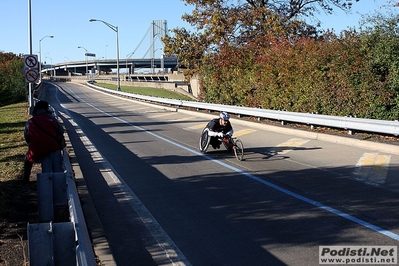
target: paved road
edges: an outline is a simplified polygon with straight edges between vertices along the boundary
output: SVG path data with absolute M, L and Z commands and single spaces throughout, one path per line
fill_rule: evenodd
M 380 245 L 397 246 L 399 239 L 398 213 L 399 171 L 399 156 L 388 152 L 379 152 L 310 139 L 299 132 L 291 135 L 268 131 L 256 125 L 242 124 L 236 120 L 232 122 L 237 136 L 244 142 L 246 155 L 241 163 L 224 150 L 211 150 L 205 156 L 197 151 L 199 134 L 211 116 L 183 111 L 178 112 L 104 94 L 78 84 L 66 83 L 49 95 L 49 101 L 60 110 L 96 211 L 87 218 L 98 217 L 107 240 L 116 265 L 319 265 L 319 245 L 351 246 Z M 98 226 L 93 231 L 101 236 Z

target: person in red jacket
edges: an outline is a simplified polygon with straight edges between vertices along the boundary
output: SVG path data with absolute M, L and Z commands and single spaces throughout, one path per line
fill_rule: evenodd
M 51 113 L 49 110 L 49 104 L 45 101 L 38 101 L 34 107 L 32 113 L 33 117 L 28 120 L 25 127 L 24 137 L 28 145 L 28 150 L 25 157 L 24 168 L 24 181 L 28 182 L 29 180 L 33 163 L 40 162 L 42 163 L 42 173 L 45 167 L 46 172 L 63 172 L 62 165 L 61 151 L 65 146 L 65 140 L 63 134 L 63 128 L 57 120 Z

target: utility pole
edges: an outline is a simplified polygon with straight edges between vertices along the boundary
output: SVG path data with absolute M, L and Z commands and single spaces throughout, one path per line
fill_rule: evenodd
M 32 47 L 32 28 L 31 9 L 31 0 L 28 0 L 28 38 L 29 42 L 28 47 L 29 45 L 29 54 L 32 55 L 33 48 Z M 29 111 L 28 109 L 29 114 L 31 114 L 33 109 L 33 83 L 29 82 L 28 87 L 29 93 L 28 91 L 29 99 Z

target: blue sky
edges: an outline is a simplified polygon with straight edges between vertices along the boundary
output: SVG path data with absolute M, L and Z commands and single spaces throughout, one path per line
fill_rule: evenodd
M 42 61 L 55 64 L 67 61 L 75 61 L 84 60 L 85 49 L 79 49 L 78 45 L 86 48 L 88 52 L 96 54 L 96 58 L 105 58 L 109 59 L 116 58 L 116 33 L 101 22 L 89 22 L 89 18 L 103 20 L 119 28 L 119 37 L 120 55 L 121 61 L 130 53 L 136 50 L 134 58 L 143 58 L 150 47 L 150 39 L 149 34 L 144 38 L 152 20 L 166 20 L 168 28 L 183 27 L 191 29 L 190 25 L 180 19 L 184 13 L 191 13 L 192 7 L 186 6 L 182 0 L 146 0 L 142 1 L 122 0 L 105 1 L 101 0 L 75 0 L 63 1 L 31 0 L 32 40 L 32 48 L 33 54 L 39 54 L 39 40 L 42 39 L 41 43 Z M 29 54 L 28 13 L 28 0 L 0 0 L 0 51 L 18 54 Z M 348 15 L 341 11 L 337 10 L 335 15 L 327 16 L 320 14 L 319 18 L 323 28 L 334 28 L 336 33 L 348 27 L 356 27 L 362 14 L 368 14 L 376 10 L 385 11 L 379 8 L 389 0 L 361 0 L 354 4 L 352 14 Z M 154 57 L 160 57 L 162 44 L 155 43 L 156 52 Z M 54 38 L 42 38 L 53 34 Z M 150 57 L 148 52 L 146 58 Z

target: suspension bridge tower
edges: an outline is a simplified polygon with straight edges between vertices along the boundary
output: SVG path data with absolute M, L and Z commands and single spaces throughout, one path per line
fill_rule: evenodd
M 150 45 L 145 53 L 142 58 L 148 58 L 147 56 L 150 51 L 150 58 L 154 58 L 156 50 L 163 50 L 164 46 L 164 45 L 161 39 L 167 35 L 167 21 L 165 20 L 152 20 L 150 24 L 150 26 L 147 30 L 145 34 L 133 52 L 129 53 L 127 57 L 129 59 L 134 55 L 136 55 L 136 52 L 142 44 L 144 40 L 149 39 L 147 39 L 149 34 L 150 36 Z
M 154 58 L 156 49 L 157 50 L 163 50 L 163 44 L 161 40 L 161 39 L 165 37 L 167 33 L 167 21 L 165 20 L 153 20 L 151 21 L 150 30 L 150 39 L 151 47 L 150 46 L 151 53 L 149 57 Z M 162 46 L 160 47 L 156 47 L 157 41 L 158 39 Z
M 133 52 L 132 52 L 127 55 L 127 59 L 131 59 L 133 55 L 137 56 L 136 52 L 146 39 L 148 42 L 148 34 L 150 38 L 150 45 L 148 46 L 146 45 L 148 48 L 145 53 L 142 57 L 144 59 L 148 59 L 148 58 L 152 59 L 150 68 L 152 69 L 152 72 L 154 72 L 154 61 L 156 56 L 156 52 L 160 50 L 162 55 L 161 58 L 161 69 L 164 69 L 163 64 L 163 57 L 164 44 L 161 39 L 166 36 L 168 31 L 167 26 L 167 20 L 151 20 L 150 25 L 145 34 Z M 130 71 L 133 72 L 133 64 Z

